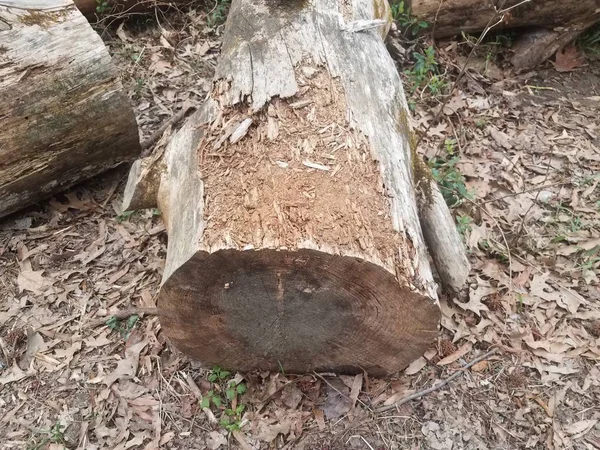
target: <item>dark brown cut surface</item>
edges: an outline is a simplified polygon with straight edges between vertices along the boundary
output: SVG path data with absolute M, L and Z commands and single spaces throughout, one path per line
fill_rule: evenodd
M 180 350 L 203 363 L 243 371 L 258 369 L 301 373 L 313 371 L 334 371 L 340 373 L 356 373 L 365 370 L 372 376 L 385 376 L 402 369 L 424 352 L 436 337 L 440 311 L 431 300 L 400 285 L 392 274 L 373 264 L 351 257 L 337 256 L 309 249 L 287 251 L 265 250 L 222 250 L 211 254 L 199 252 L 173 274 L 163 286 L 159 300 L 162 328 Z

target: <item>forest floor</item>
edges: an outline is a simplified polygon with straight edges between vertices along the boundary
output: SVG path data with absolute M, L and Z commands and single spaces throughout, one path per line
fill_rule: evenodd
M 463 38 L 431 45 L 427 38 L 405 43 L 395 52 L 414 112 L 414 125 L 422 137 L 419 149 L 433 168 L 465 238 L 472 264 L 468 303 L 442 297 L 442 327 L 437 344 L 406 371 L 390 379 L 273 373 L 234 374 L 189 361 L 166 343 L 157 318 L 142 311 L 154 307 L 164 262 L 167 236 L 157 211 L 123 212 L 120 205 L 128 167 L 118 168 L 0 222 L 0 449 L 328 449 L 600 449 L 600 188 L 600 65 L 597 48 L 578 46 L 534 71 L 517 75 L 506 63 L 511 36 L 498 35 L 476 50 L 461 82 L 441 108 L 474 43 Z M 199 105 L 211 86 L 211 79 L 219 54 L 225 7 L 220 3 L 211 10 L 170 11 L 109 28 L 105 20 L 98 28 L 114 57 L 134 105 L 143 141 L 182 107 Z M 409 394 L 437 384 L 492 347 L 497 353 L 467 370 L 449 384 L 417 400 L 383 410 Z M 155 147 L 162 147 L 175 130 L 168 129 Z

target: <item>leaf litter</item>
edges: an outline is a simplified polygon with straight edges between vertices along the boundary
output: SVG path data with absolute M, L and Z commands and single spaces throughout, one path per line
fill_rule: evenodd
M 600 448 L 600 403 L 599 220 L 600 144 L 598 61 L 584 65 L 578 50 L 569 48 L 557 55 L 554 67 L 520 75 L 492 62 L 474 62 L 437 123 L 433 123 L 440 100 L 417 102 L 414 117 L 417 129 L 425 133 L 419 149 L 428 158 L 443 153 L 445 140 L 453 138 L 460 152 L 458 166 L 474 196 L 454 211 L 474 219 L 465 237 L 473 267 L 467 299 L 442 298 L 442 329 L 437 345 L 391 380 L 377 380 L 364 375 L 346 376 L 257 373 L 234 377 L 247 385 L 247 391 L 235 396 L 235 403 L 245 405 L 239 430 L 228 432 L 220 423 L 225 407 L 201 408 L 200 401 L 216 387 L 208 379 L 210 370 L 178 353 L 165 339 L 154 315 L 110 321 L 114 313 L 154 308 L 166 250 L 164 226 L 152 210 L 125 216 L 119 205 L 127 168 L 118 169 L 0 222 L 0 424 L 3 429 L 2 448 L 94 449 L 244 448 L 494 449 L 499 448 Z M 102 30 L 134 105 L 143 140 L 150 136 L 165 120 L 187 105 L 198 106 L 208 91 L 219 50 L 219 28 L 209 28 L 205 11 L 193 9 L 157 14 L 158 22 L 144 28 L 122 22 L 116 30 Z M 493 346 L 499 350 L 493 358 L 478 363 L 443 388 L 384 413 L 375 413 L 376 406 L 389 406 L 418 391 L 435 386 Z M 453 77 L 463 58 L 456 45 L 440 46 L 439 55 Z M 169 127 L 160 147 L 175 130 Z

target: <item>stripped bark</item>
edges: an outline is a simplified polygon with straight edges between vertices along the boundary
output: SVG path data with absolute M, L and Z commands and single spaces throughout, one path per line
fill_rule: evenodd
M 128 185 L 131 198 L 144 198 L 144 183 L 152 185 L 169 237 L 166 263 L 158 302 L 163 330 L 181 350 L 204 362 L 242 370 L 259 368 L 292 372 L 320 371 L 361 372 L 383 375 L 402 369 L 427 349 L 436 336 L 439 317 L 436 289 L 419 217 L 417 186 L 430 193 L 433 181 L 415 166 L 423 163 L 416 157 L 402 82 L 381 38 L 389 16 L 387 2 L 360 0 L 351 5 L 329 0 L 264 3 L 260 0 L 233 0 L 213 90 L 209 98 L 172 139 L 158 165 L 144 162 L 139 165 L 159 169 L 132 171 Z M 433 227 L 458 235 L 445 205 L 421 195 L 421 211 Z M 436 253 L 454 255 L 454 261 L 466 261 L 462 244 Z
M 103 42 L 70 0 L 3 0 L 0 5 L 0 116 L 2 123 L 0 130 L 0 217 L 43 199 L 76 183 L 138 156 L 140 152 L 139 138 L 134 114 Z

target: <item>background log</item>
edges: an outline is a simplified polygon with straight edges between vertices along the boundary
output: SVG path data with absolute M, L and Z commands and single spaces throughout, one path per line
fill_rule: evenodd
M 412 14 L 435 25 L 434 30 L 435 37 L 441 38 L 453 36 L 463 32 L 470 33 L 483 31 L 494 13 L 494 5 L 503 2 L 496 2 L 476 0 L 412 0 L 411 5 Z M 507 28 L 528 27 L 542 27 L 551 29 L 557 27 L 567 27 L 582 22 L 586 22 L 594 15 L 600 20 L 599 12 L 600 0 L 532 0 L 516 7 L 505 14 L 502 26 Z M 518 4 L 523 0 L 507 0 L 504 6 L 505 9 Z
M 49 196 L 74 184 L 139 155 L 140 147 L 137 126 L 133 112 L 104 44 L 70 0 L 3 0 L 0 5 L 0 116 L 2 123 L 0 130 L 0 217 Z
M 107 4 L 106 9 L 101 12 L 97 11 L 98 3 L 94 0 L 73 0 L 78 9 L 89 19 L 97 17 L 101 18 L 108 15 L 113 16 L 125 16 L 137 13 L 141 13 L 151 11 L 155 8 L 162 8 L 174 5 L 181 5 L 192 2 L 192 0 L 107 0 Z
M 418 214 L 416 184 L 433 182 L 414 166 L 419 162 L 412 147 L 407 104 L 398 74 L 381 38 L 387 6 L 365 0 L 340 8 L 337 0 L 271 2 L 266 8 L 261 0 L 234 0 L 229 14 L 214 89 L 202 109 L 193 115 L 168 145 L 159 165 L 147 159 L 129 175 L 128 198 L 149 205 L 145 192 L 158 190 L 157 201 L 169 235 L 166 264 L 158 303 L 163 330 L 180 349 L 203 362 L 241 370 L 266 369 L 293 372 L 328 370 L 386 375 L 402 369 L 426 350 L 436 337 L 439 314 L 436 289 Z M 443 250 L 465 263 L 462 245 Z M 446 209 L 444 229 L 458 234 Z M 438 211 L 440 203 L 429 203 L 430 211 Z
M 506 28 L 525 28 L 524 32 L 517 39 L 513 48 L 512 64 L 518 69 L 530 69 L 541 63 L 553 55 L 558 50 L 576 39 L 580 34 L 600 20 L 600 0 L 534 0 L 524 3 L 520 0 L 507 0 L 503 6 L 504 10 L 514 7 L 505 13 L 499 15 L 490 23 L 495 13 L 494 5 L 503 3 L 475 0 L 412 0 L 412 14 L 433 24 L 431 28 L 436 38 L 450 37 L 462 33 L 475 33 L 483 31 L 488 24 L 494 25 L 494 31 Z

